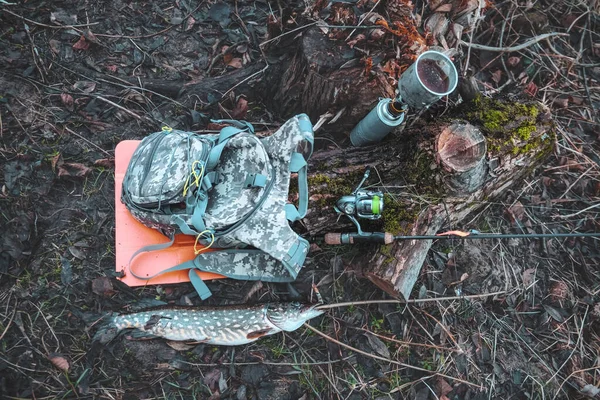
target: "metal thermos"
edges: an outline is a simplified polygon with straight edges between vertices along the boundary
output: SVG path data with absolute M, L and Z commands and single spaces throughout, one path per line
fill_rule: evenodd
M 350 137 L 353 146 L 364 146 L 378 142 L 390 133 L 393 129 L 401 124 L 404 120 L 404 113 L 400 113 L 398 116 L 394 116 L 389 110 L 390 104 L 393 100 L 388 98 L 386 99 L 381 99 L 375 108 L 372 109 L 368 115 L 359 122 L 351 132 Z
M 392 113 L 392 109 L 398 111 L 396 106 L 390 108 L 390 104 L 402 104 L 406 107 L 411 107 L 415 109 L 424 109 L 455 90 L 458 82 L 458 74 L 455 67 L 447 56 L 437 51 L 425 51 L 417 59 L 401 76 L 398 83 L 398 97 L 394 99 L 381 99 L 375 108 L 371 110 L 369 114 L 359 122 L 351 132 L 350 138 L 353 145 L 358 147 L 372 144 L 380 141 L 396 127 L 404 122 L 404 110 Z M 443 73 L 447 89 L 442 91 L 435 91 L 436 87 L 432 82 L 423 81 L 419 75 L 419 66 L 423 62 L 422 68 L 425 72 L 429 71 L 438 77 Z M 425 79 L 428 75 L 423 75 Z

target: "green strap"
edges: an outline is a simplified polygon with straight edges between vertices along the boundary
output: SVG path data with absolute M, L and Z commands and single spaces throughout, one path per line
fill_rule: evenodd
M 143 247 L 136 251 L 131 257 L 128 264 L 128 268 L 131 274 L 135 277 L 139 279 L 150 279 L 153 277 L 146 278 L 136 275 L 131 267 L 131 263 L 136 256 L 144 252 L 163 250 L 169 248 L 173 244 L 175 239 L 175 235 L 173 234 L 169 242 L 157 244 L 149 245 Z
M 219 124 L 222 123 L 230 124 L 240 129 L 249 131 L 249 132 L 254 134 L 254 128 L 252 124 L 246 121 L 240 120 L 226 119 L 222 119 L 220 120 L 211 120 L 211 122 Z
M 292 204 L 286 204 L 285 206 L 286 218 L 290 221 L 296 221 L 302 219 L 306 215 L 308 206 L 308 194 L 307 171 L 307 163 L 302 154 L 295 151 L 292 155 L 290 165 L 290 171 L 298 173 L 298 186 L 299 202 L 298 200 L 299 210 Z
M 199 295 L 202 300 L 204 300 L 211 296 L 212 294 L 208 287 L 201 278 L 197 275 L 196 270 L 192 268 L 189 272 L 189 278 L 196 291 Z

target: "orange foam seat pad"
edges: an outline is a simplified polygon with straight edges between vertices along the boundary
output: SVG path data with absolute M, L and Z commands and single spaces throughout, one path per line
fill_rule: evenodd
M 145 246 L 170 242 L 168 238 L 156 230 L 146 226 L 134 219 L 121 200 L 122 183 L 132 155 L 141 141 L 137 140 L 124 140 L 117 144 L 115 151 L 115 231 L 116 272 L 125 274 L 119 280 L 130 286 L 138 286 L 189 282 L 189 270 L 174 271 L 162 274 L 147 280 L 137 278 L 130 273 L 128 264 L 131 257 L 136 251 Z M 175 237 L 173 245 L 167 249 L 140 253 L 134 258 L 130 266 L 137 276 L 151 276 L 168 268 L 193 259 L 195 257 L 194 250 L 194 244 L 195 238 L 187 235 L 180 234 Z M 196 271 L 195 271 L 202 280 L 221 279 L 226 277 L 218 274 Z

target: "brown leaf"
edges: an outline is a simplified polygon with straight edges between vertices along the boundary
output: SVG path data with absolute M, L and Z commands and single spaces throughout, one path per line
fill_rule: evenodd
M 52 158 L 51 163 L 51 165 L 53 172 L 56 172 L 56 168 L 57 166 L 61 166 L 63 163 L 61 154 L 60 153 L 58 154 Z
M 533 97 L 535 97 L 539 89 L 537 85 L 533 82 L 531 82 L 526 86 L 525 91 L 525 93 Z
M 437 387 L 440 394 L 440 396 L 445 396 L 449 393 L 452 392 L 453 388 L 446 382 L 446 380 L 440 377 L 437 382 Z
M 187 351 L 195 347 L 197 345 L 192 345 L 179 341 L 167 341 L 166 344 L 170 347 L 177 351 Z
M 58 55 L 60 54 L 61 46 L 61 42 L 55 39 L 50 39 L 49 41 L 50 47 L 53 52 Z
M 58 177 L 83 177 L 89 174 L 92 170 L 92 169 L 82 164 L 78 163 L 65 163 L 58 167 Z
M 110 169 L 114 168 L 115 164 L 115 159 L 113 158 L 108 158 L 106 159 L 99 159 L 94 162 L 94 166 L 103 167 L 109 169 Z
M 554 301 L 558 301 L 566 299 L 569 295 L 570 291 L 569 286 L 563 281 L 557 281 L 551 286 L 550 293 L 551 299 Z
M 525 213 L 525 209 L 521 202 L 517 201 L 516 203 L 506 210 L 511 218 L 511 222 L 514 224 L 518 221 L 523 221 L 526 217 Z
M 242 63 L 242 59 L 240 58 L 232 58 L 227 64 L 227 65 L 238 69 L 241 68 L 242 68 L 243 64 Z
M 108 277 L 97 277 L 92 282 L 92 292 L 100 296 L 107 297 L 112 296 L 115 292 L 112 283 Z
M 66 372 L 70 369 L 70 365 L 67 359 L 61 355 L 54 353 L 53 353 L 48 356 L 49 361 L 54 365 L 54 366 L 62 371 Z
M 553 102 L 554 105 L 561 108 L 567 108 L 569 104 L 569 99 L 567 98 L 555 98 Z
M 570 102 L 576 105 L 583 105 L 585 101 L 586 100 L 580 97 L 577 97 L 569 96 L 568 99 Z
M 309 252 L 312 253 L 318 252 L 323 250 L 315 243 L 311 243 L 310 246 Z
M 77 50 L 86 50 L 88 49 L 90 44 L 86 40 L 84 36 L 82 35 L 80 38 L 72 47 Z
M 87 42 L 89 42 L 88 45 L 89 47 L 89 43 L 98 43 L 98 40 L 91 30 L 87 29 L 88 30 L 84 31 L 84 36 Z
M 215 369 L 205 375 L 204 378 L 204 382 L 213 392 L 216 388 L 216 386 L 219 380 L 221 375 L 219 369 Z
M 185 31 L 188 31 L 193 28 L 193 27 L 196 22 L 196 20 L 191 16 L 190 16 L 187 21 L 185 29 Z
M 242 97 L 240 97 L 237 102 L 236 106 L 232 112 L 232 117 L 235 119 L 243 119 L 246 117 L 248 110 L 248 104 L 247 100 Z
M 521 58 L 516 56 L 512 56 L 508 58 L 507 63 L 510 67 L 514 67 L 520 63 Z
M 74 100 L 72 96 L 70 94 L 66 93 L 62 93 L 61 95 L 61 99 L 64 105 L 72 108 Z
M 532 268 L 525 270 L 522 275 L 523 284 L 527 287 L 531 285 L 534 281 L 535 273 L 536 275 L 536 270 Z
M 492 73 L 491 78 L 496 84 L 499 84 L 500 81 L 502 76 L 502 71 L 499 69 Z

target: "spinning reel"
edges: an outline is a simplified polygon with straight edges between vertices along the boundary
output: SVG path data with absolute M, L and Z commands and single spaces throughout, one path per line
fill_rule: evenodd
M 345 195 L 339 199 L 334 207 L 335 211 L 339 214 L 347 216 L 357 227 L 359 235 L 363 235 L 360 225 L 356 218 L 375 220 L 380 219 L 384 208 L 383 192 L 377 191 L 370 191 L 360 190 L 362 186 L 370 174 L 370 166 L 365 172 L 362 180 L 353 192 L 349 195 Z

